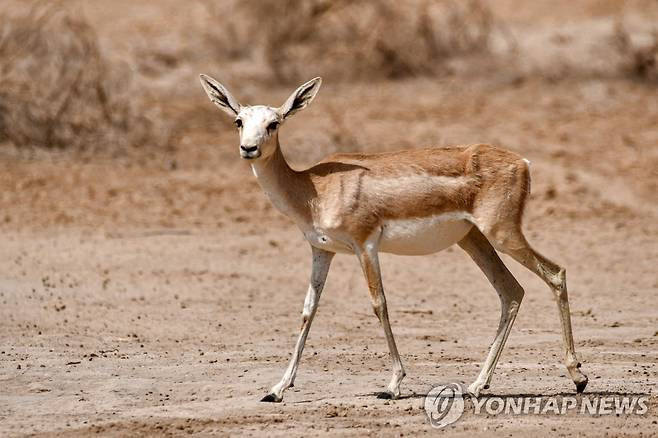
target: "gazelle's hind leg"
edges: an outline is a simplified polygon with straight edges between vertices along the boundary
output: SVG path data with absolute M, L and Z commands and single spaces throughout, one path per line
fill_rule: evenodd
M 469 234 L 459 242 L 460 247 L 465 250 L 480 268 L 497 291 L 501 302 L 501 316 L 498 330 L 485 362 L 478 377 L 468 388 L 469 392 L 477 397 L 482 389 L 488 388 L 494 371 L 512 327 L 524 294 L 523 289 L 505 266 L 490 243 L 477 228 L 473 227 Z
M 565 270 L 533 250 L 525 238 L 521 230 L 521 220 L 526 200 L 530 190 L 530 175 L 527 161 L 519 159 L 511 162 L 509 167 L 497 171 L 495 175 L 487 175 L 481 189 L 483 194 L 473 215 L 476 225 L 497 250 L 509 255 L 540 277 L 552 290 L 558 306 L 566 355 L 566 367 L 579 393 L 584 390 L 588 381 L 587 377 L 579 370 L 580 366 L 575 353 L 572 331 L 566 282 Z M 506 154 L 498 150 L 496 154 Z
M 558 308 L 561 322 L 563 339 L 565 351 L 565 359 L 566 367 L 577 388 L 577 392 L 583 392 L 588 382 L 588 378 L 580 369 L 581 365 L 576 356 L 573 338 L 569 305 L 565 269 L 557 265 L 534 250 L 526 240 L 519 228 L 515 227 L 509 227 L 513 229 L 501 230 L 491 236 L 487 236 L 494 244 L 497 249 L 509 255 L 541 278 L 552 289 Z

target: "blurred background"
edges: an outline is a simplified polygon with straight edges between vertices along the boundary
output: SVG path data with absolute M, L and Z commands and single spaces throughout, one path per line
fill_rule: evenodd
M 0 1 L 0 435 L 87 436 L 93 432 L 116 436 L 248 431 L 306 436 L 342 426 L 357 434 L 417 434 L 428 430 L 419 395 L 382 405 L 371 394 L 383 388 L 390 369 L 383 334 L 371 311 L 359 265 L 349 256 L 336 257 L 296 382 L 283 406 L 264 406 L 257 402 L 281 376 L 296 336 L 310 264 L 309 250 L 293 223 L 272 208 L 238 152 L 238 136 L 229 118 L 208 100 L 197 78 L 201 72 L 220 80 L 244 104 L 280 105 L 300 83 L 321 75 L 324 84 L 313 104 L 281 128 L 281 148 L 293 167 L 304 168 L 332 152 L 376 152 L 406 148 L 488 142 L 511 149 L 532 161 L 532 192 L 525 217 L 525 233 L 536 248 L 567 268 L 575 338 L 593 394 L 652 394 L 650 410 L 655 413 L 658 341 L 656 305 L 658 250 L 658 6 L 657 0 L 148 0 Z M 466 382 L 475 377 L 498 323 L 498 298 L 475 265 L 456 247 L 424 258 L 381 256 L 391 320 L 408 374 L 402 392 L 420 394 L 438 382 Z M 495 394 L 565 394 L 574 390 L 561 365 L 562 349 L 557 311 L 545 284 L 509 259 L 504 260 L 528 292 L 490 390 Z M 601 428 L 648 435 L 655 433 L 655 415 L 590 417 L 574 416 L 507 418 L 464 417 L 456 427 L 464 435 L 601 435 Z
M 237 138 L 228 119 L 206 101 L 196 77 L 203 71 L 226 84 L 243 103 L 279 105 L 296 85 L 318 75 L 325 79 L 324 88 L 313 109 L 284 129 L 283 146 L 293 164 L 307 165 L 334 151 L 377 151 L 431 145 L 484 142 L 503 144 L 534 159 L 546 157 L 561 168 L 573 164 L 604 180 L 617 180 L 637 197 L 656 192 L 658 5 L 655 0 L 625 0 L 536 1 L 529 5 L 510 0 L 492 1 L 408 0 L 404 1 L 252 0 L 192 0 L 183 5 L 175 1 L 4 1 L 0 6 L 0 155 L 2 162 L 3 199 L 4 223 L 15 226 L 72 222 L 94 226 L 107 221 L 152 224 L 115 207 L 124 203 L 152 212 L 162 224 L 215 221 L 217 216 L 200 212 L 196 196 L 218 198 L 234 177 L 242 181 L 245 167 L 237 161 Z M 137 182 L 147 177 L 141 168 L 160 173 L 206 169 L 222 178 L 193 189 L 158 182 L 160 193 Z M 126 199 L 125 190 L 112 190 L 112 185 L 134 180 L 136 190 L 145 193 L 145 200 Z M 112 162 L 110 174 L 86 173 L 87 163 Z M 45 216 L 38 205 L 17 215 L 13 207 L 52 203 Z M 51 192 L 62 177 L 67 196 Z M 65 162 L 69 171 L 62 175 L 56 163 Z

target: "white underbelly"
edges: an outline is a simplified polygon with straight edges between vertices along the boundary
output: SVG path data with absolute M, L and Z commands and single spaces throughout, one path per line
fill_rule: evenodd
M 431 216 L 423 218 L 403 219 L 390 220 L 383 223 L 382 233 L 379 242 L 379 251 L 389 253 L 404 255 L 423 255 L 438 252 L 460 241 L 470 230 L 473 225 L 465 215 L 450 213 L 441 215 Z

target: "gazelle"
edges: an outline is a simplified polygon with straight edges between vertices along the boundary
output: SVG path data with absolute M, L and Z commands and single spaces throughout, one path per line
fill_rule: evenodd
M 523 289 L 502 262 L 496 251 L 506 253 L 540 277 L 551 288 L 558 305 L 566 357 L 566 367 L 579 393 L 585 389 L 588 380 L 581 370 L 575 353 L 564 269 L 538 253 L 529 244 L 522 233 L 521 219 L 530 188 L 529 162 L 513 152 L 483 144 L 460 147 L 418 149 L 376 154 L 333 154 L 307 170 L 297 171 L 288 166 L 280 147 L 278 132 L 287 119 L 310 104 L 320 88 L 321 78 L 316 78 L 300 86 L 280 108 L 241 105 L 222 84 L 203 74 L 200 82 L 213 103 L 234 118 L 240 137 L 239 151 L 242 158 L 249 161 L 260 185 L 275 207 L 288 216 L 298 225 L 312 249 L 312 273 L 303 308 L 301 331 L 289 364 L 282 378 L 261 401 L 281 402 L 285 390 L 293 385 L 298 365 L 334 253 L 351 253 L 357 256 L 366 279 L 374 312 L 382 324 L 392 360 L 393 375 L 386 392 L 380 393 L 379 398 L 396 398 L 400 396 L 400 384 L 405 374 L 390 325 L 378 258 L 379 251 L 405 255 L 422 255 L 438 252 L 456 243 L 466 251 L 483 272 L 498 293 L 501 303 L 501 318 L 495 338 L 479 375 L 467 390 L 475 396 L 488 387 L 524 295 Z

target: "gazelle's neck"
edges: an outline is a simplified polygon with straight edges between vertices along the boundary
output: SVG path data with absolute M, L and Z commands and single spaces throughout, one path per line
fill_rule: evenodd
M 302 172 L 298 172 L 291 168 L 282 153 L 277 135 L 271 141 L 276 142 L 275 151 L 270 156 L 256 160 L 251 164 L 253 172 L 257 179 L 259 184 L 275 207 L 290 218 L 300 226 L 310 222 L 309 197 L 308 199 L 310 182 Z

